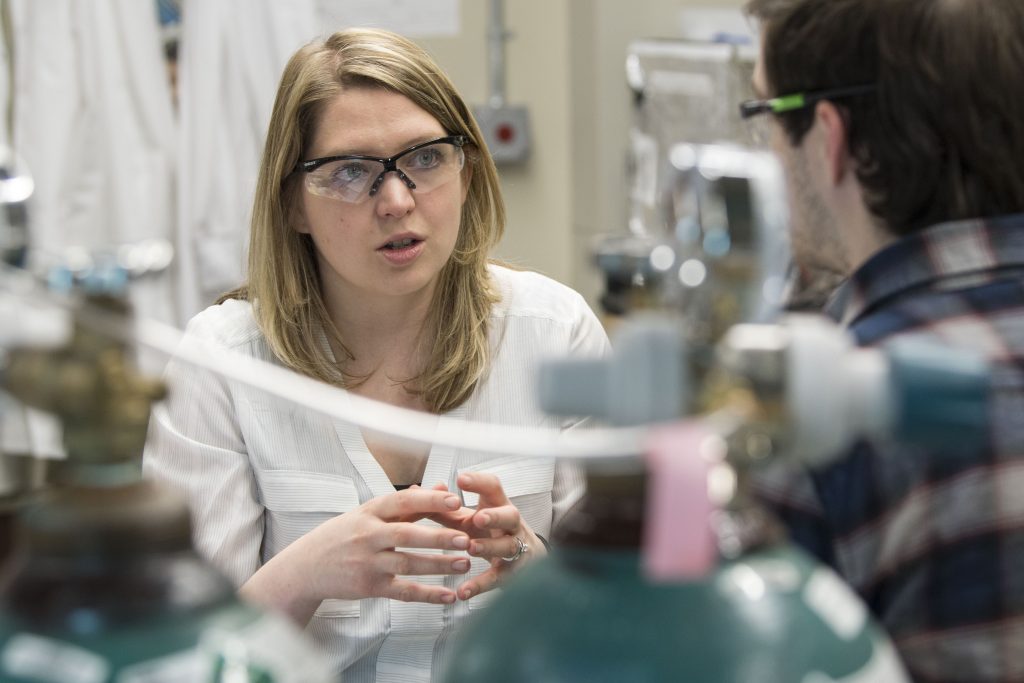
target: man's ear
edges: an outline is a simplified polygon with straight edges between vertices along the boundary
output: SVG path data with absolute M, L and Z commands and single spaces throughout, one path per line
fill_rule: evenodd
M 820 127 L 822 148 L 830 181 L 837 186 L 851 170 L 849 166 L 850 159 L 847 134 L 847 125 L 839 110 L 830 102 L 824 101 L 818 103 L 815 108 L 815 126 Z

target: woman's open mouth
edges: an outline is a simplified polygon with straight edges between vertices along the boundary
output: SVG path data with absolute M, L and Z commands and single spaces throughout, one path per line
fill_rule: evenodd
M 376 250 L 392 265 L 405 265 L 413 261 L 423 250 L 424 241 L 413 237 L 406 237 L 399 239 L 387 242 Z

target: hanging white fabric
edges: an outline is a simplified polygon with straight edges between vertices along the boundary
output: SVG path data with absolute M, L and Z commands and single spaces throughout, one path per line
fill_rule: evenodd
M 213 302 L 219 294 L 242 283 L 253 191 L 277 86 L 288 57 L 315 36 L 313 1 L 305 0 L 283 3 L 276 0 L 222 0 L 186 3 L 183 10 L 182 39 L 179 54 L 180 154 L 179 175 L 179 228 L 177 238 L 177 263 L 181 277 L 179 317 L 184 321 Z
M 155 5 L 137 0 L 48 0 L 44 2 L 17 0 L 11 3 L 15 76 L 14 143 L 36 180 L 36 191 L 30 206 L 31 240 L 38 264 L 48 254 L 59 256 L 72 246 L 93 250 L 152 238 L 172 239 L 174 219 L 175 124 Z M 147 317 L 176 322 L 170 271 L 132 287 L 133 304 Z

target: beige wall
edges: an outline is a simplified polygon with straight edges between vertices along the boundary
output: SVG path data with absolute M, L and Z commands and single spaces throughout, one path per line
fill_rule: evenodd
M 530 160 L 522 167 L 502 167 L 501 172 L 509 214 L 508 228 L 497 256 L 547 274 L 580 290 L 594 304 L 600 284 L 589 264 L 590 245 L 597 234 L 625 230 L 625 158 L 630 102 L 624 74 L 625 51 L 630 40 L 645 37 L 670 37 L 678 34 L 679 11 L 686 6 L 739 7 L 741 0 L 505 0 L 506 25 L 514 35 L 507 47 L 507 101 L 529 108 L 534 144 Z M 490 3 L 485 0 L 462 0 L 462 31 L 458 37 L 419 40 L 445 68 L 470 104 L 484 103 L 488 95 L 486 30 Z
M 566 0 L 507 0 L 505 10 L 506 27 L 514 34 L 506 48 L 506 98 L 509 104 L 526 106 L 530 114 L 533 146 L 530 159 L 522 166 L 501 167 L 500 171 L 509 218 L 506 233 L 496 256 L 531 269 L 540 271 L 564 282 L 571 282 L 571 199 L 568 188 L 571 154 L 570 125 L 570 85 L 568 4 Z M 485 104 L 489 94 L 486 32 L 490 3 L 485 0 L 462 0 L 462 33 L 456 39 L 419 39 L 452 78 L 469 104 Z

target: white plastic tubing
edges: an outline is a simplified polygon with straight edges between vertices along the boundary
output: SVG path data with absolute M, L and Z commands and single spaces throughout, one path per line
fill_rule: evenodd
M 619 459 L 641 453 L 647 429 L 643 428 L 607 428 L 564 431 L 532 427 L 513 427 L 434 416 L 369 399 L 254 358 L 231 352 L 218 346 L 190 339 L 187 344 L 181 344 L 182 333 L 175 328 L 154 321 L 138 320 L 135 326 L 136 342 L 234 381 L 240 382 L 310 410 L 355 424 L 401 442 L 433 443 L 456 448 L 488 452 L 498 455 L 531 456 L 543 455 L 561 458 Z
M 393 440 L 396 446 L 411 443 L 425 443 L 510 456 L 535 457 L 539 455 L 568 459 L 618 461 L 631 460 L 644 451 L 648 431 L 646 427 L 581 429 L 565 431 L 532 427 L 514 427 L 435 416 L 365 398 L 274 365 L 192 338 L 185 343 L 183 331 L 160 322 L 138 318 L 129 326 L 102 310 L 87 308 L 77 312 L 83 323 L 110 334 L 121 335 L 125 341 L 183 361 L 316 412 L 351 423 Z M 77 305 L 68 298 L 45 291 L 25 272 L 0 263 L 0 291 L 7 303 L 3 310 L 6 325 L 30 315 L 41 316 L 48 307 L 55 318 L 51 324 L 40 327 L 51 331 L 39 342 L 48 347 L 59 343 L 52 330 L 70 330 L 69 312 Z M 0 338 L 0 344 L 32 344 L 33 340 L 23 335 L 16 340 Z

